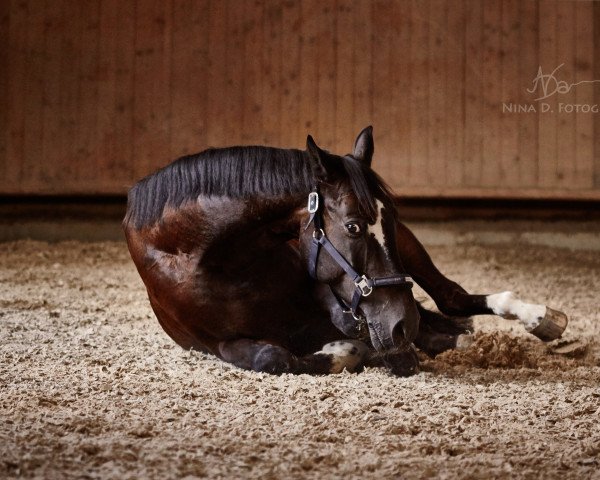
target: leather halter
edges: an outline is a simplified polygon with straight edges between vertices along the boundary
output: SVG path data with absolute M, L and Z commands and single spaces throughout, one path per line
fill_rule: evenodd
M 308 211 L 311 215 L 307 227 L 312 223 L 314 224 L 313 238 L 311 244 L 308 262 L 309 275 L 317 281 L 317 266 L 321 245 L 353 281 L 355 288 L 350 305 L 346 302 L 330 287 L 331 291 L 345 315 L 351 314 L 354 320 L 361 321 L 366 320 L 357 310 L 363 297 L 369 296 L 376 287 L 399 286 L 412 288 L 413 284 L 412 279 L 408 274 L 400 274 L 391 276 L 372 278 L 359 274 L 335 247 L 326 236 L 324 229 L 321 197 L 315 188 L 308 196 Z

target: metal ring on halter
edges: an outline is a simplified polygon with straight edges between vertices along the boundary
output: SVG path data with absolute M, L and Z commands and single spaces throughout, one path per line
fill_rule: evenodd
M 365 297 L 369 296 L 372 292 L 373 291 L 373 287 L 369 284 L 369 281 L 365 275 L 363 275 L 356 283 L 355 281 L 355 285 L 361 292 L 361 296 Z
M 325 231 L 324 233 L 323 229 L 319 228 L 320 229 L 315 229 L 312 234 L 313 238 L 316 240 L 318 240 L 325 236 Z
M 346 310 L 342 309 L 342 313 L 345 314 L 351 314 L 354 319 L 358 321 L 360 321 L 364 320 L 364 318 L 361 314 L 357 313 L 350 309 Z

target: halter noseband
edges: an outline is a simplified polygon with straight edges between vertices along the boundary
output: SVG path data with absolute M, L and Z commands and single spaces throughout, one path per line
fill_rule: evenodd
M 407 274 L 402 274 L 384 277 L 370 278 L 365 275 L 360 275 L 335 247 L 325 235 L 323 222 L 321 197 L 315 188 L 308 196 L 308 210 L 310 217 L 307 227 L 312 223 L 314 224 L 313 238 L 311 244 L 308 262 L 309 275 L 317 281 L 317 264 L 321 246 L 325 248 L 334 261 L 340 266 L 353 281 L 355 287 L 350 306 L 330 287 L 331 291 L 341 308 L 344 314 L 351 314 L 354 319 L 360 321 L 366 320 L 358 311 L 361 299 L 370 295 L 375 287 L 400 286 L 412 288 L 412 278 Z

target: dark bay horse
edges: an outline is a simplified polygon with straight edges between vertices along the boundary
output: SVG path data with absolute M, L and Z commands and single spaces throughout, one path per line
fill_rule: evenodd
M 470 323 L 462 318 L 478 314 L 495 314 L 520 320 L 527 330 L 546 341 L 560 336 L 568 321 L 565 315 L 544 306 L 523 303 L 510 292 L 473 296 L 441 274 L 414 235 L 400 223 L 391 191 L 371 168 L 374 147 L 371 126 L 357 136 L 352 154 L 338 156 L 320 149 L 309 135 L 306 151 L 263 147 L 237 147 L 213 149 L 179 159 L 137 183 L 130 191 L 124 228 L 131 256 L 147 289 L 152 308 L 165 332 L 182 347 L 208 352 L 242 368 L 273 373 L 334 373 L 343 370 L 358 371 L 365 365 L 386 365 L 395 375 L 411 375 L 419 370 L 414 345 L 431 356 L 468 342 Z M 428 311 L 415 302 L 411 290 L 413 278 L 433 299 L 442 313 Z

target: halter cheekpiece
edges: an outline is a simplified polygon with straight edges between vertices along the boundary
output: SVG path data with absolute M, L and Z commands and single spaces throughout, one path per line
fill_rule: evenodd
M 314 188 L 308 197 L 308 211 L 310 216 L 307 228 L 312 222 L 314 226 L 308 261 L 309 275 L 317 281 L 317 264 L 322 245 L 332 258 L 346 273 L 353 281 L 355 288 L 350 305 L 346 302 L 330 287 L 331 291 L 345 315 L 351 315 L 356 321 L 365 321 L 365 319 L 358 311 L 359 304 L 363 297 L 369 296 L 376 287 L 399 286 L 412 289 L 413 284 L 412 279 L 407 273 L 384 277 L 370 278 L 366 275 L 359 274 L 330 241 L 325 234 L 322 213 L 323 206 L 318 189 Z

